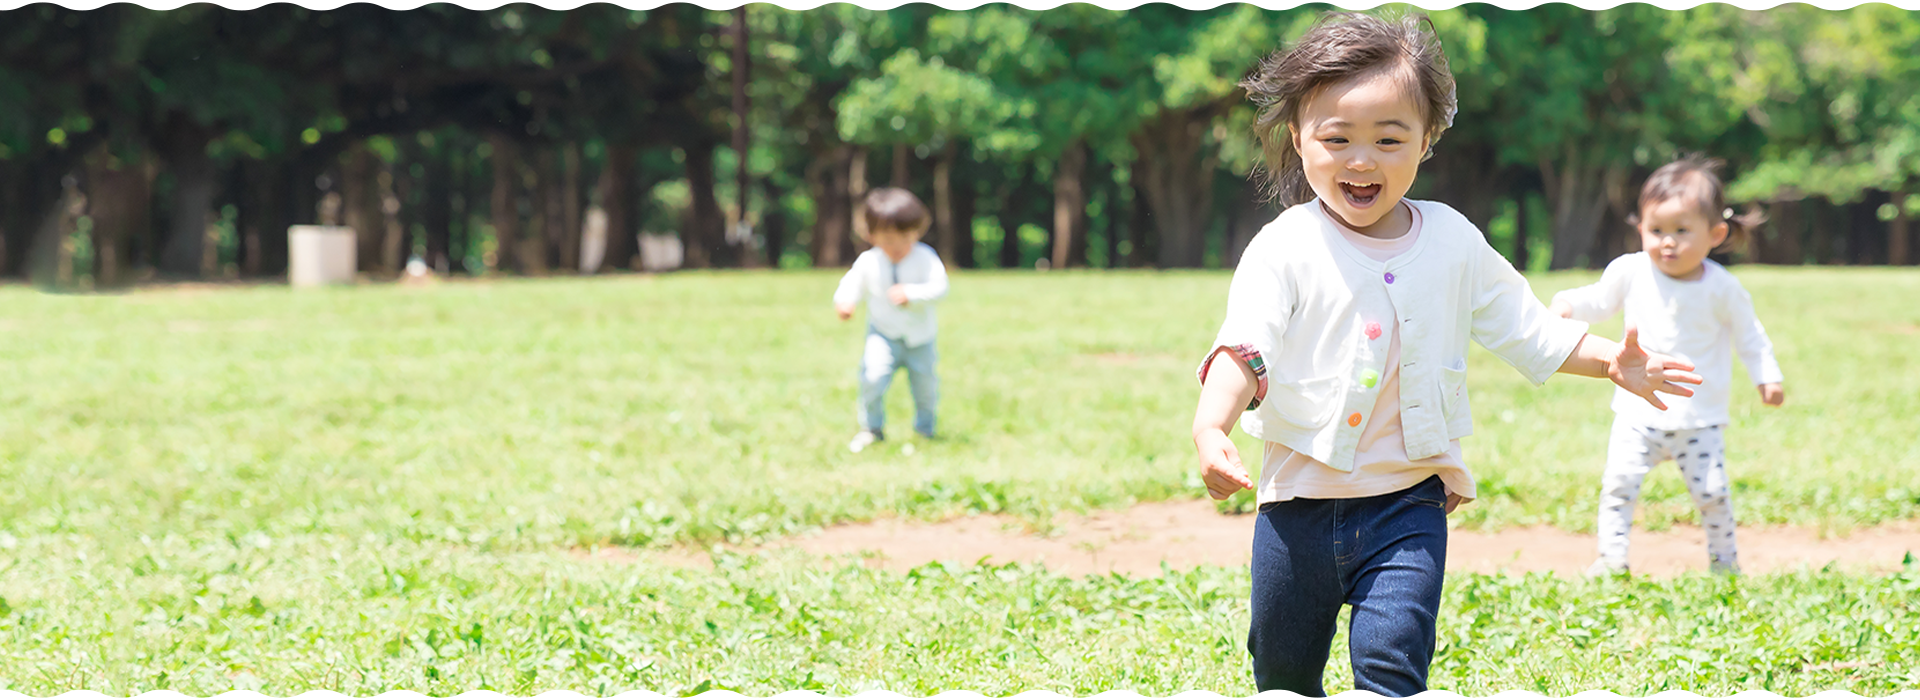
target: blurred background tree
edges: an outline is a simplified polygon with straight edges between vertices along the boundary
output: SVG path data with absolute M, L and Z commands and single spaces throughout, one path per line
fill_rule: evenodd
M 1196 11 L 1155 4 L 1121 12 L 1077 4 L 1040 12 L 996 4 L 958 12 L 918 4 L 882 11 L 837 4 L 800 12 L 762 4 L 725 12 L 677 4 L 641 11 L 594 4 L 565 12 L 515 4 L 481 12 L 437 4 L 403 12 L 356 4 L 324 12 L 277 4 L 246 12 L 202 5 L 160 12 L 123 4 L 83 12 L 40 3 L 0 13 L 0 275 L 56 286 L 106 288 L 149 279 L 273 278 L 285 274 L 287 225 L 335 222 L 356 230 L 362 271 L 388 277 L 412 257 L 445 274 L 551 274 L 642 268 L 640 233 L 678 240 L 687 266 L 842 267 L 858 252 L 854 206 L 867 188 L 893 184 L 918 192 L 935 211 L 930 242 L 953 267 L 1211 267 L 1233 265 L 1246 241 L 1275 213 L 1248 179 L 1255 163 L 1251 105 L 1236 84 L 1263 55 L 1303 32 L 1326 6 L 1271 11 L 1238 4 Z M 1637 5 L 1595 11 L 1549 5 L 1522 12 L 1475 5 L 1431 13 L 1459 84 L 1460 112 L 1413 192 L 1458 207 L 1522 268 L 1594 267 L 1636 246 L 1625 223 L 1642 178 L 1668 159 L 1695 150 L 1726 159 L 1735 198 L 1772 216 L 1752 246 L 1729 258 L 1778 264 L 1913 264 L 1914 185 L 1920 178 L 1920 15 L 1879 4 L 1833 12 L 1795 4 L 1758 12 L 1714 4 L 1678 12 Z

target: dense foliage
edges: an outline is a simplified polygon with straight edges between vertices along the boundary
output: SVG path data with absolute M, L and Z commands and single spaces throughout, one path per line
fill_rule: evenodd
M 640 11 L 594 4 L 563 12 L 516 4 L 479 12 L 440 4 L 400 12 L 359 4 L 319 12 L 285 4 L 244 11 L 201 5 L 160 12 L 125 4 L 84 11 L 38 4 L 0 13 L 0 271 L 64 286 L 115 286 L 156 271 L 178 277 L 279 275 L 285 266 L 287 224 L 339 222 L 359 231 L 361 268 L 386 275 L 411 256 L 447 272 L 620 269 L 642 264 L 636 233 L 677 236 L 690 266 L 840 266 L 856 251 L 850 205 L 869 186 L 905 184 L 937 210 L 933 244 L 958 267 L 1231 265 L 1244 242 L 1272 213 L 1246 178 L 1255 165 L 1250 103 L 1236 85 L 1262 55 L 1302 32 L 1327 6 L 1274 11 L 1233 4 L 1196 12 L 1159 4 L 1121 11 L 1074 4 L 1042 12 L 995 4 L 958 12 L 912 3 L 886 11 L 836 4 L 799 12 L 764 4 L 724 13 L 681 4 Z M 1712 4 L 1676 12 L 1636 3 L 1598 11 L 1551 4 L 1520 12 L 1475 4 L 1431 13 L 1459 82 L 1460 113 L 1414 192 L 1461 208 L 1524 267 L 1596 266 L 1632 245 L 1624 225 L 1639 179 L 1676 153 L 1702 151 L 1727 159 L 1738 200 L 1767 207 L 1774 218 L 1744 259 L 1781 263 L 1912 263 L 1909 190 L 1920 173 L 1920 15 L 1877 3 L 1837 12 L 1790 4 L 1759 12 Z M 605 255 L 582 254 L 586 221 L 604 222 Z

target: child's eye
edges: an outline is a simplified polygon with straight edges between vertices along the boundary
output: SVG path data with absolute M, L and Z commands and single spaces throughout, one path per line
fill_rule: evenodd
M 1344 137 L 1331 137 L 1323 140 L 1326 142 L 1332 144 L 1343 145 L 1347 143 L 1347 139 Z
M 1392 138 L 1387 138 L 1377 141 L 1382 145 L 1397 145 L 1403 142 L 1401 140 Z

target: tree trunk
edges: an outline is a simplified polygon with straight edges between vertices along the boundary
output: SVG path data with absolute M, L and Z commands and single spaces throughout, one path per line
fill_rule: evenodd
M 564 145 L 562 155 L 561 191 L 562 201 L 561 215 L 562 229 L 559 241 L 559 268 L 570 274 L 578 271 L 580 267 L 580 251 L 582 235 L 582 165 L 581 150 L 578 142 L 569 142 Z
M 564 165 L 554 147 L 540 148 L 535 176 L 536 190 L 540 205 L 542 226 L 541 238 L 544 242 L 541 252 L 549 271 L 566 271 L 566 241 L 570 236 L 567 227 L 567 200 L 563 173 Z
M 514 142 L 498 133 L 489 135 L 491 150 L 490 163 L 493 179 L 490 201 L 490 216 L 495 238 L 495 271 L 504 271 L 516 268 L 515 255 L 520 244 L 519 217 L 515 187 L 517 164 L 517 148 Z
M 890 186 L 905 189 L 911 189 L 911 147 L 904 144 L 895 144 L 892 149 L 892 168 Z
M 266 277 L 281 278 L 287 274 L 289 265 L 289 230 L 293 225 L 308 223 L 301 218 L 297 205 L 302 199 L 300 190 L 315 190 L 311 177 L 303 179 L 298 158 L 284 156 L 270 160 L 263 176 L 270 181 L 262 186 L 264 202 L 262 219 L 261 274 Z
M 379 272 L 384 278 L 391 278 L 398 273 L 411 251 L 403 211 L 403 193 L 397 171 L 403 164 L 384 164 L 378 169 L 377 182 L 379 188 L 381 239 L 381 261 Z
M 1107 228 L 1106 241 L 1106 268 L 1111 269 L 1119 269 L 1124 267 L 1120 249 L 1120 244 L 1125 230 L 1123 224 L 1130 209 L 1123 208 L 1123 188 L 1115 178 L 1107 178 L 1107 199 L 1105 207 Z
M 1883 263 L 1885 259 L 1884 245 L 1887 241 L 1883 230 L 1887 225 L 1878 218 L 1878 209 L 1890 199 L 1889 194 L 1878 190 L 1866 190 L 1859 201 L 1845 207 L 1850 226 L 1846 238 L 1846 257 L 1851 264 L 1870 265 Z
M 1271 218 L 1270 213 L 1264 206 L 1260 186 L 1256 180 L 1238 176 L 1237 196 L 1229 210 L 1233 213 L 1221 255 L 1222 266 L 1227 269 L 1237 269 L 1243 250 Z
M 237 260 L 240 277 L 254 278 L 259 276 L 264 265 L 263 247 L 264 230 L 267 225 L 263 218 L 268 214 L 265 194 L 262 190 L 271 186 L 271 178 L 266 174 L 270 167 L 266 161 L 247 159 L 235 164 L 232 171 L 231 187 L 237 198 L 236 208 Z
M 64 150 L 45 151 L 19 160 L 0 160 L 0 277 L 25 277 L 35 274 L 30 259 L 37 237 L 46 229 L 43 225 L 51 217 L 57 216 L 68 195 L 65 180 L 83 166 L 83 158 L 103 138 L 96 132 L 73 137 Z
M 744 235 L 751 219 L 749 211 L 751 190 L 750 175 L 750 97 L 747 89 L 751 70 L 750 29 L 747 20 L 747 6 L 743 4 L 733 10 L 732 43 L 733 108 L 735 120 L 731 146 L 735 156 L 736 222 L 739 233 L 728 231 L 725 239 L 731 242 L 737 239 L 737 262 L 743 267 L 756 267 L 753 242 L 750 236 Z
M 1643 247 L 1638 240 L 1636 231 L 1626 223 L 1626 216 L 1622 209 L 1610 204 L 1601 210 L 1594 251 L 1590 257 L 1588 267 L 1601 270 L 1612 260 L 1626 253 L 1635 251 Z
M 0 278 L 13 276 L 13 262 L 16 258 L 16 240 L 24 229 L 24 208 L 22 190 L 25 183 L 22 173 L 27 169 L 15 165 L 16 161 L 0 159 Z
M 230 163 L 224 171 L 225 183 L 221 190 L 231 197 L 227 201 L 233 205 L 235 212 L 234 228 L 235 232 L 233 269 L 235 278 L 252 276 L 247 270 L 252 258 L 257 258 L 258 243 L 256 235 L 250 235 L 249 229 L 257 229 L 258 223 L 251 220 L 259 213 L 250 207 L 249 165 L 258 162 L 247 159 Z M 219 267 L 219 250 L 215 231 L 209 231 L 209 248 L 207 256 L 207 270 L 224 273 Z M 222 202 L 215 201 L 215 211 L 223 210 Z
M 1089 157 L 1090 174 L 1082 178 L 1083 196 L 1082 216 L 1079 231 L 1069 256 L 1077 265 L 1092 267 L 1090 253 L 1093 243 L 1093 232 L 1103 224 L 1107 224 L 1110 229 L 1114 210 L 1110 188 L 1114 178 L 1115 164 L 1105 161 L 1094 161 L 1090 152 Z M 1102 218 L 1095 220 L 1090 213 L 1096 193 L 1106 197 L 1101 208 Z
M 427 221 L 435 217 L 431 210 L 438 208 L 434 203 L 428 201 L 429 182 L 436 159 L 416 133 L 401 141 L 400 160 L 392 168 L 394 192 L 399 202 L 398 217 L 401 242 L 401 270 L 416 257 L 430 270 L 439 271 L 431 251 L 433 234 L 428 231 Z M 420 174 L 415 176 L 416 168 Z
M 951 265 L 956 259 L 958 232 L 955 219 L 951 176 L 955 148 L 954 144 L 949 143 L 936 154 L 933 166 L 933 233 L 939 258 Z
M 1887 260 L 1889 265 L 1900 266 L 1911 264 L 1910 247 L 1909 216 L 1907 210 L 1908 189 L 1903 185 L 1893 196 L 1891 202 L 1896 208 L 1895 218 L 1889 223 L 1887 249 L 1888 253 Z
M 150 226 L 151 187 L 154 170 L 146 159 L 120 160 L 103 146 L 87 158 L 88 214 L 92 221 L 93 266 L 94 286 L 103 290 L 119 287 L 130 279 L 128 244 Z
M 419 185 L 422 192 L 421 219 L 425 236 L 425 262 L 429 268 L 442 275 L 450 274 L 454 267 L 451 250 L 454 210 L 451 157 L 449 145 L 437 142 L 423 153 L 425 161 L 422 181 Z
M 467 260 L 478 257 L 478 241 L 472 221 L 474 213 L 486 198 L 480 184 L 481 180 L 474 175 L 475 159 L 470 155 L 472 148 L 462 143 L 458 150 L 443 143 L 446 148 L 448 187 L 451 194 L 448 204 L 450 216 L 447 247 L 449 272 L 472 274 L 474 270 L 469 267 Z
M 845 258 L 843 254 L 851 229 L 848 188 L 848 164 L 850 148 L 842 145 L 818 156 L 809 167 L 810 177 L 814 187 L 815 219 L 809 243 L 810 256 L 815 267 L 838 268 Z
M 974 180 L 963 171 L 958 178 L 953 177 L 950 169 L 959 164 L 959 158 L 966 152 L 962 149 L 958 149 L 949 161 L 949 173 L 954 226 L 953 257 L 945 262 L 950 266 L 968 269 L 977 268 L 976 248 L 973 232 L 973 223 L 977 210 L 977 197 Z
M 1203 152 L 1203 136 L 1211 121 L 1212 109 L 1202 109 L 1164 112 L 1144 125 L 1133 138 L 1138 157 L 1137 168 L 1158 235 L 1158 264 L 1167 268 L 1193 268 L 1202 265 L 1205 244 L 1204 235 L 1208 229 L 1212 213 L 1213 177 L 1218 155 Z
M 624 269 L 632 267 L 637 245 L 632 217 L 633 208 L 628 198 L 637 153 L 634 145 L 622 143 L 609 145 L 606 163 L 602 170 L 599 184 L 600 204 L 607 217 L 606 246 L 600 270 Z
M 856 234 L 852 240 L 851 254 L 848 260 L 872 247 L 865 234 L 864 200 L 870 188 L 867 173 L 869 162 L 869 153 L 866 148 L 857 146 L 852 149 L 851 159 L 848 170 L 848 185 L 847 190 L 852 229 Z
M 1022 173 L 1007 196 L 1003 198 L 1003 209 L 998 215 L 1004 235 L 998 251 L 998 266 L 1003 269 L 1015 269 L 1021 266 L 1023 256 L 1020 249 L 1020 230 L 1028 220 L 1032 191 L 1037 184 L 1034 166 L 1030 163 L 1024 163 L 1019 166 Z
M 1530 221 L 1529 217 L 1531 193 L 1524 193 L 1515 199 L 1516 209 L 1516 223 L 1512 257 L 1511 262 L 1515 268 L 1523 272 L 1527 271 L 1530 260 L 1529 241 Z
M 1559 164 L 1542 158 L 1539 167 L 1553 221 L 1553 255 L 1550 267 L 1557 270 L 1605 262 L 1592 260 L 1608 204 L 1607 191 L 1608 179 L 1625 179 L 1624 168 L 1590 165 L 1586 154 L 1569 146 Z
M 787 235 L 789 224 L 784 208 L 779 205 L 785 193 L 779 189 L 772 178 L 760 180 L 766 204 L 761 224 L 765 242 L 765 260 L 769 268 L 780 269 L 787 243 Z
M 1056 163 L 1053 185 L 1054 202 L 1053 211 L 1053 244 L 1051 252 L 1051 268 L 1064 269 L 1070 266 L 1085 266 L 1084 254 L 1075 259 L 1074 250 L 1084 251 L 1084 239 L 1087 201 L 1084 182 L 1086 162 L 1086 147 L 1082 141 L 1076 140 L 1067 146 Z
M 517 252 L 521 263 L 521 272 L 530 275 L 543 276 L 549 273 L 557 240 L 555 230 L 560 219 L 557 214 L 558 196 L 552 191 L 556 186 L 554 153 L 550 147 L 535 144 L 531 158 L 524 159 L 519 172 L 522 192 L 526 198 L 527 228 Z
M 26 266 L 29 277 L 35 285 L 43 287 L 66 287 L 72 285 L 71 250 L 68 241 L 77 227 L 77 219 L 84 210 L 86 199 L 79 186 L 79 178 L 72 173 L 61 174 L 57 197 L 46 210 L 32 230 L 32 238 L 26 253 Z
M 289 162 L 285 172 L 290 219 L 293 224 L 309 225 L 320 223 L 320 203 L 325 194 L 319 183 L 324 168 L 304 158 L 294 157 Z
M 1157 249 L 1155 238 L 1157 231 L 1151 222 L 1152 214 L 1143 182 L 1147 167 L 1139 157 L 1131 164 L 1130 195 L 1129 247 L 1125 255 L 1125 266 L 1135 268 L 1149 265 L 1150 251 Z
M 208 213 L 216 193 L 218 175 L 213 162 L 205 150 L 212 136 L 197 127 L 175 128 L 167 143 L 167 166 L 174 179 L 174 193 L 167 241 L 160 253 L 159 266 L 162 272 L 180 277 L 200 277 L 203 271 Z
M 1432 160 L 1420 167 L 1423 175 L 1418 185 L 1429 185 L 1424 189 L 1432 197 L 1455 208 L 1486 235 L 1502 193 L 1500 168 L 1497 164 L 1497 155 L 1489 144 L 1450 142 L 1448 148 L 1440 149 Z
M 724 219 L 714 194 L 714 181 L 713 144 L 702 141 L 685 148 L 685 174 L 692 193 L 692 202 L 685 225 L 687 230 L 683 235 L 686 266 L 690 268 L 708 268 L 719 262 L 717 253 L 723 242 Z
M 1826 198 L 1810 198 L 1802 200 L 1805 218 L 1808 230 L 1804 260 L 1816 265 L 1835 265 L 1843 263 L 1836 254 L 1834 247 L 1836 219 L 1842 212 Z
M 371 272 L 379 268 L 381 247 L 384 230 L 375 171 L 375 159 L 363 143 L 356 143 L 347 150 L 345 162 L 341 170 L 340 185 L 344 225 L 354 231 L 356 242 L 357 270 L 361 272 Z
M 1760 263 L 1775 265 L 1798 265 L 1804 262 L 1801 246 L 1801 234 L 1803 229 L 1802 216 L 1804 204 L 1801 200 L 1783 200 L 1775 200 L 1771 206 L 1772 220 L 1753 235 L 1753 241 L 1757 248 L 1756 257 Z

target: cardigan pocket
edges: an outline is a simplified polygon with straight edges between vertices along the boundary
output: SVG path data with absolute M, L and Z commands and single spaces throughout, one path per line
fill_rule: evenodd
M 1444 415 L 1450 423 L 1467 410 L 1467 371 L 1463 362 L 1458 362 L 1462 367 L 1441 366 L 1440 396 Z
M 1270 379 L 1267 398 L 1262 404 L 1262 408 L 1271 408 L 1282 421 L 1299 428 L 1317 429 L 1328 424 L 1340 408 L 1341 376 L 1334 376 L 1297 380 Z

